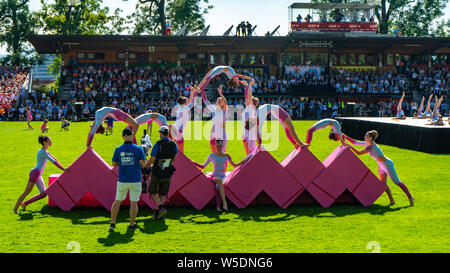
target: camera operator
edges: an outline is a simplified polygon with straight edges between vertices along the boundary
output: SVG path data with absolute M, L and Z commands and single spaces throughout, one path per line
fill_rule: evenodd
M 154 219 L 161 219 L 166 215 L 167 211 L 164 207 L 164 197 L 167 197 L 169 190 L 171 177 L 175 171 L 175 167 L 173 165 L 178 149 L 176 143 L 168 138 L 169 130 L 167 126 L 161 126 L 160 131 L 160 140 L 154 144 L 151 153 L 151 157 L 147 165 L 153 165 L 152 170 L 152 174 L 149 186 L 149 194 L 150 196 L 158 207 L 153 216 Z

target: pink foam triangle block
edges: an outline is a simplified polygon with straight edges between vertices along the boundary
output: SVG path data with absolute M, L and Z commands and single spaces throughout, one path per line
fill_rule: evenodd
M 75 206 L 86 207 L 100 207 L 103 205 L 89 192 L 84 196 L 77 202 Z
M 225 180 L 224 186 L 226 195 L 238 208 L 244 208 L 253 201 L 258 194 L 262 191 L 265 183 L 265 177 L 267 173 L 260 170 L 269 170 L 273 166 L 273 162 L 264 160 L 266 151 L 258 150 L 245 164 L 234 170 L 230 174 Z
M 287 208 L 294 199 L 301 194 L 305 187 L 300 183 L 281 165 L 279 163 L 269 152 L 265 151 L 260 155 L 264 156 L 264 162 L 270 162 L 270 169 L 262 169 L 268 171 L 261 171 L 264 176 L 263 189 L 266 194 L 276 203 L 282 208 Z
M 113 174 L 117 177 L 118 177 L 118 166 L 114 166 L 109 168 L 111 169 L 111 170 Z
M 271 156 L 262 146 L 246 164 L 241 167 L 237 171 L 233 171 L 231 176 L 226 178 L 225 188 L 229 193 L 228 197 L 237 201 L 241 207 L 245 207 L 253 201 L 260 192 L 264 190 L 271 199 L 281 207 L 286 207 L 289 205 L 288 201 L 295 198 L 295 194 L 300 194 L 300 190 L 304 187 L 296 181 L 279 163 L 276 159 Z
M 335 200 L 335 199 L 326 192 L 321 189 L 313 183 L 312 183 L 308 185 L 307 189 L 306 189 L 315 200 L 323 207 L 328 207 L 332 205 Z
M 341 184 L 344 185 L 351 193 L 361 181 L 366 174 L 369 169 L 365 165 L 348 147 L 343 146 L 339 146 L 325 159 L 323 163 L 325 167 L 335 175 L 339 179 Z
M 101 166 L 103 161 L 98 159 L 98 155 L 95 153 L 93 149 L 88 149 L 80 155 L 70 166 L 71 171 L 62 173 L 58 179 L 58 182 L 66 189 L 68 193 L 75 202 L 77 202 L 89 191 L 89 187 L 90 182 L 94 181 L 98 174 L 99 178 L 103 173 L 98 173 L 97 167 Z M 108 164 L 107 166 L 107 171 L 110 172 Z
M 109 211 L 115 198 L 115 192 L 117 180 L 117 176 L 113 174 L 109 165 L 92 149 L 88 149 L 73 162 L 70 167 L 71 171 L 63 173 L 58 179 L 58 181 L 71 197 L 71 199 L 78 203 L 87 193 L 92 194 L 98 202 Z
M 56 204 L 58 207 L 65 211 L 70 211 L 75 205 L 75 203 L 71 198 L 56 180 L 46 189 L 46 192 L 48 196 L 52 201 L 52 203 Z
M 191 160 L 182 152 L 178 150 L 174 164 L 176 170 L 171 179 L 170 183 L 169 194 L 169 198 L 175 193 L 183 186 L 191 181 L 195 178 L 202 174 L 202 173 L 198 167 L 196 167 L 192 160 Z
M 53 174 L 49 176 L 49 180 L 48 184 L 49 188 L 56 180 L 60 175 L 61 174 Z M 48 198 L 48 205 L 51 206 L 57 206 L 55 202 L 50 198 Z
M 320 188 L 326 192 L 330 195 L 335 199 L 339 197 L 345 190 L 346 189 L 345 184 L 342 184 L 338 178 L 330 171 L 326 168 L 322 173 L 318 174 L 320 175 L 314 179 L 312 183 L 313 183 Z
M 299 150 L 295 149 L 281 162 L 281 166 L 282 166 L 301 184 L 306 188 L 325 168 L 320 160 L 315 157 L 307 148 Z
M 213 182 L 210 181 L 204 174 L 200 175 L 188 184 L 179 190 L 179 192 L 192 206 L 198 210 L 202 209 L 205 206 L 216 196 L 216 190 Z
M 369 170 L 365 177 L 363 179 L 361 183 L 356 187 L 352 193 L 358 200 L 363 206 L 367 207 L 372 205 L 385 191 L 385 185 Z

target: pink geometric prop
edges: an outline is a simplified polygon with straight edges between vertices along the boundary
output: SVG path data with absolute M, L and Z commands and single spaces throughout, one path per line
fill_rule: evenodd
M 300 150 L 294 150 L 283 160 L 281 164 L 304 188 L 296 194 L 294 199 L 290 201 L 290 203 L 294 202 L 296 197 L 301 195 L 305 189 L 321 206 L 328 207 L 344 192 L 345 187 L 336 182 L 336 178 L 327 169 L 309 150 L 308 147 Z
M 324 160 L 324 164 L 329 171 L 333 173 L 337 180 L 337 184 L 344 186 L 350 192 L 365 206 L 372 205 L 385 190 L 385 187 L 382 182 L 378 180 L 378 179 L 350 149 L 344 146 L 339 146 Z
M 70 169 L 72 171 L 62 173 L 56 181 L 65 191 L 72 201 L 76 204 L 88 193 L 92 194 L 99 203 L 109 211 L 115 199 L 115 192 L 117 185 L 117 176 L 111 171 L 111 167 L 92 149 L 88 149 L 76 160 L 71 164 Z M 53 199 L 57 205 L 61 207 L 61 206 L 57 201 L 58 199 L 53 191 L 48 192 L 49 197 Z
M 293 200 L 294 196 L 304 187 L 299 183 L 261 146 L 255 152 L 252 158 L 248 160 L 245 164 L 235 169 L 225 180 L 224 184 L 227 197 L 239 208 L 247 207 L 262 191 L 266 192 L 275 203 L 277 203 L 280 207 L 285 208 L 289 205 L 289 200 Z
M 358 200 L 362 205 L 366 207 L 370 206 L 384 193 L 386 189 L 384 184 L 369 170 L 367 173 L 367 175 L 354 190 L 352 193 Z
M 202 209 L 215 195 L 215 188 L 206 176 L 195 166 L 194 162 L 185 156 L 183 152 L 179 150 L 175 160 L 174 166 L 176 170 L 171 179 L 168 197 L 171 199 L 174 195 L 178 193 L 198 210 Z M 171 200 L 168 204 L 172 204 Z
M 59 182 L 55 181 L 46 189 L 46 192 L 49 198 L 49 204 L 50 202 L 54 204 L 55 204 L 63 210 L 65 211 L 69 211 L 76 204 L 71 198 L 68 194 L 61 186 Z
M 384 191 L 385 187 L 351 150 L 343 146 L 339 146 L 321 163 L 308 149 L 294 150 L 279 164 L 263 147 L 259 147 L 247 162 L 226 175 L 224 185 L 226 197 L 239 208 L 255 204 L 276 204 L 285 209 L 291 204 L 318 202 L 322 207 L 328 207 L 336 202 L 355 202 L 355 197 L 363 206 L 371 206 Z M 114 202 L 118 176 L 118 168 L 109 166 L 93 149 L 87 149 L 70 167 L 71 171 L 49 176 L 49 185 L 47 192 L 50 206 L 58 206 L 66 212 L 75 206 L 102 206 L 109 210 Z M 217 193 L 214 183 L 196 167 L 194 163 L 179 151 L 174 164 L 176 171 L 171 180 L 169 195 L 169 205 L 191 205 L 199 210 L 211 203 Z M 142 194 L 138 205 L 147 205 L 154 209 L 155 205 L 148 194 Z M 123 204 L 129 204 L 128 197 Z
M 340 184 L 344 186 L 352 192 L 367 173 L 368 169 L 364 164 L 348 147 L 344 146 L 339 146 L 323 161 L 323 165 L 330 171 L 338 178 Z

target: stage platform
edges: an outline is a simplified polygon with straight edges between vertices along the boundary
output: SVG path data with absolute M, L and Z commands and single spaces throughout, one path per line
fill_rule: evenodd
M 379 134 L 378 138 L 376 142 L 382 144 L 429 153 L 444 154 L 450 154 L 450 126 L 447 121 L 447 118 L 444 118 L 445 126 L 425 125 L 429 123 L 428 119 L 418 119 L 408 118 L 404 120 L 395 120 L 390 117 L 386 118 L 373 118 L 351 117 L 340 117 L 335 119 L 341 123 L 343 132 L 354 139 L 363 140 L 365 133 L 370 130 L 377 130 Z

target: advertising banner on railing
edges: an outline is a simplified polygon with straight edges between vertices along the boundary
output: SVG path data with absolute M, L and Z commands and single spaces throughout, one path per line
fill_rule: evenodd
M 360 22 L 338 22 L 340 23 L 334 22 L 291 22 L 291 27 L 292 31 L 300 31 L 304 30 L 311 31 L 377 31 L 377 23 L 373 22 L 364 23 Z
M 316 77 L 320 76 L 322 68 L 319 66 L 299 65 L 287 65 L 286 64 L 285 69 L 286 74 L 292 73 L 296 75 L 302 75 L 302 76 L 306 73 L 308 73 L 310 75 L 314 74 Z

